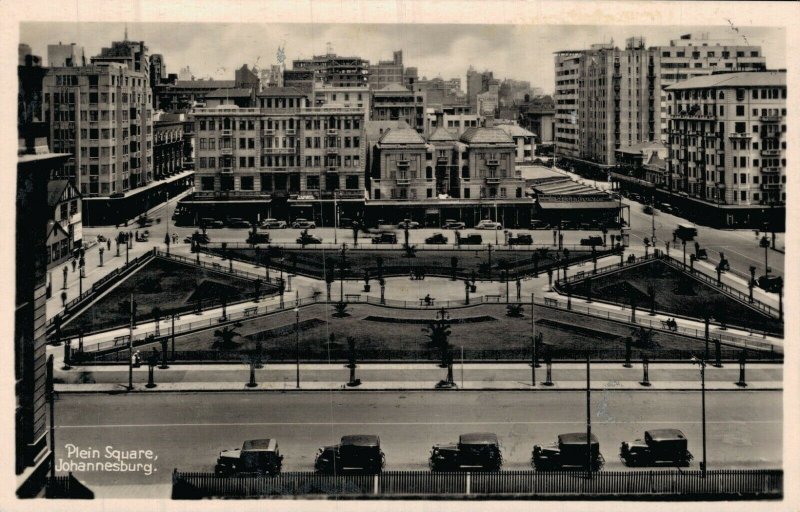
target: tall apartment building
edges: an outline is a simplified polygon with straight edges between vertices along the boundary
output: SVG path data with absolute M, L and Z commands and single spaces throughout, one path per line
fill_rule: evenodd
M 390 84 L 404 84 L 404 77 L 403 54 L 402 50 L 393 51 L 393 56 L 392 60 L 386 61 L 380 61 L 376 64 L 370 65 L 369 82 L 370 89 L 381 89 Z
M 152 180 L 152 100 L 147 74 L 117 62 L 103 62 L 81 67 L 58 67 L 50 69 L 44 79 L 44 120 L 50 123 L 50 135 L 54 152 L 74 154 L 64 166 L 64 177 L 70 179 L 85 197 L 108 196 L 125 193 L 146 185 Z
M 557 52 L 555 56 L 556 155 L 600 166 L 614 166 L 616 149 L 649 141 L 664 141 L 667 124 L 665 87 L 695 76 L 711 74 L 715 70 L 764 70 L 765 62 L 759 46 L 746 46 L 724 41 L 711 40 L 704 36 L 696 38 L 689 34 L 670 42 L 669 46 L 646 47 L 642 37 L 628 38 L 623 50 L 612 44 L 595 44 L 586 50 Z
M 220 211 L 236 202 L 240 216 L 264 215 L 282 201 L 298 208 L 311 207 L 309 201 L 337 199 L 363 201 L 365 182 L 364 108 L 354 107 L 313 107 L 303 91 L 290 88 L 267 88 L 258 95 L 256 108 L 219 107 L 194 109 L 196 145 L 196 191 L 193 198 L 195 206 L 211 201 L 215 210 Z
M 667 165 L 667 186 L 671 191 L 684 192 L 690 197 L 721 205 L 744 207 L 755 207 L 760 210 L 765 206 L 786 204 L 786 132 L 787 118 L 786 103 L 787 93 L 785 72 L 768 71 L 761 72 L 722 73 L 688 79 L 667 88 L 668 102 L 667 114 L 670 118 L 668 134 L 669 154 Z M 729 209 L 728 225 L 747 221 L 742 217 L 749 213 L 740 209 Z
M 493 81 L 499 91 L 499 81 L 494 80 L 493 72 L 490 71 L 478 72 L 471 65 L 467 72 L 467 101 L 476 113 L 477 112 L 478 104 L 478 94 L 485 92 L 490 91 L 490 86 Z
M 367 87 L 369 83 L 370 67 L 370 62 L 359 57 L 344 57 L 331 53 L 319 56 L 315 56 L 311 59 L 298 59 L 293 61 L 293 71 L 313 71 L 315 81 L 320 81 L 326 85 L 340 87 Z
M 354 86 L 334 85 L 326 84 L 318 81 L 314 83 L 312 96 L 313 100 L 313 106 L 318 107 L 341 108 L 356 108 L 362 110 L 366 119 L 368 119 L 370 114 L 370 108 L 371 96 L 369 88 L 365 86 Z
M 425 133 L 425 94 L 420 92 L 414 92 L 396 83 L 394 83 L 372 91 L 372 102 L 370 119 L 376 121 L 382 121 L 403 120 L 410 126 L 420 133 Z

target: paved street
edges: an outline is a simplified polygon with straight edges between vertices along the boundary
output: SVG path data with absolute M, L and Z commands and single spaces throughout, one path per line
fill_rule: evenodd
M 140 473 L 76 473 L 101 497 L 168 497 L 171 471 L 176 467 L 186 471 L 211 471 L 219 449 L 239 446 L 246 438 L 277 437 L 287 471 L 311 470 L 317 447 L 336 442 L 341 435 L 358 432 L 379 434 L 389 469 L 425 470 L 431 445 L 455 440 L 460 433 L 475 431 L 493 431 L 501 438 L 506 470 L 528 469 L 532 444 L 552 442 L 559 433 L 585 429 L 585 393 L 566 391 L 548 393 L 512 392 L 485 393 L 464 391 L 460 392 L 382 392 L 344 393 L 337 392 L 233 393 L 206 394 L 172 393 L 153 395 L 62 395 L 56 406 L 57 429 L 56 437 L 57 457 L 64 458 L 67 443 L 104 450 L 108 444 L 118 449 L 151 449 L 158 457 L 151 477 Z M 709 468 L 773 468 L 782 466 L 782 392 L 707 392 L 708 458 Z M 607 391 L 592 393 L 593 432 L 598 436 L 608 471 L 625 469 L 617 456 L 620 441 L 642 435 L 644 429 L 674 427 L 682 429 L 688 437 L 696 469 L 701 453 L 700 393 L 694 392 L 645 392 Z

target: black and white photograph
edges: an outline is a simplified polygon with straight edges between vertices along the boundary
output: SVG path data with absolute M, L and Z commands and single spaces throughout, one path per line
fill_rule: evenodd
M 16 303 L 2 306 L 14 350 L 6 350 L 4 412 L 8 510 L 250 510 L 466 510 L 523 509 L 794 510 L 798 381 L 788 347 L 797 303 L 786 253 L 794 237 L 787 160 L 797 123 L 793 122 L 797 4 L 742 2 L 302 2 L 141 2 L 67 2 L 65 15 L 46 1 L 15 8 L 2 44 L 9 61 L 18 47 L 16 141 L 16 174 L 4 173 L 3 227 L 16 246 L 2 255 Z M 7 115 L 1 133 L 14 133 Z

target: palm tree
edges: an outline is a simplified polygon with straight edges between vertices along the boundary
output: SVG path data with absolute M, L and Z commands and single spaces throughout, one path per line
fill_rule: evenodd
M 458 259 L 456 256 L 452 256 L 450 261 L 451 265 L 451 271 L 452 275 L 451 279 L 454 281 L 456 280 L 456 276 L 458 264 Z
M 324 279 L 326 284 L 327 294 L 327 301 L 330 302 L 331 300 L 331 287 L 335 279 L 335 269 L 336 263 L 335 259 L 329 257 L 325 259 L 324 274 Z
M 216 348 L 229 349 L 234 348 L 236 345 L 233 340 L 240 335 L 235 329 L 240 325 L 236 324 L 232 326 L 230 325 L 214 331 L 215 340 L 212 346 Z
M 428 336 L 427 344 L 440 352 L 440 367 L 447 368 L 447 377 L 444 382 L 449 385 L 453 385 L 452 361 L 451 346 L 449 342 L 449 338 L 451 331 L 449 316 L 443 307 L 437 314 L 437 318 L 428 322 L 427 326 L 421 330 Z

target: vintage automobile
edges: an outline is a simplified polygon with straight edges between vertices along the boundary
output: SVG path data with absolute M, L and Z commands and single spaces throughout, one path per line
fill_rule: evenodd
M 508 245 L 533 245 L 533 239 L 530 234 L 524 234 L 520 233 L 515 236 L 509 236 L 508 241 Z
M 781 276 L 771 275 L 761 275 L 757 280 L 757 285 L 761 288 L 768 292 L 775 293 L 779 292 L 783 287 L 783 279 Z
M 194 232 L 191 236 L 185 238 L 184 241 L 186 243 L 190 243 L 194 242 L 200 244 L 206 244 L 210 243 L 210 237 L 206 234 L 198 232 Z
M 286 229 L 288 224 L 284 221 L 272 218 L 268 218 L 262 221 L 261 226 L 266 229 Z
M 307 231 L 303 231 L 300 236 L 296 239 L 296 243 L 303 245 L 314 244 L 322 244 L 322 238 L 317 236 L 312 235 L 307 233 Z
M 457 444 L 451 444 L 433 445 L 429 461 L 431 471 L 456 471 L 473 468 L 477 468 L 487 471 L 499 471 L 503 462 L 499 441 L 495 433 L 470 433 L 460 435 Z
M 662 203 L 659 208 L 662 212 L 667 213 L 673 213 L 675 210 L 673 206 L 671 204 L 667 203 Z
M 449 241 L 447 237 L 441 233 L 435 233 L 431 236 L 426 238 L 425 241 L 426 244 L 445 244 Z
M 466 228 L 464 222 L 457 221 L 453 219 L 446 219 L 444 223 L 443 224 L 442 229 L 451 229 L 453 230 L 462 229 Z
M 246 240 L 246 243 L 251 244 L 270 243 L 270 237 L 269 233 L 250 232 Z
M 224 224 L 222 221 L 211 218 L 202 218 L 200 224 L 201 227 L 205 227 L 207 229 L 216 229 L 223 228 Z
M 502 224 L 488 219 L 484 219 L 479 222 L 475 227 L 475 229 L 484 230 L 502 230 L 503 228 Z
M 531 222 L 531 229 L 549 229 L 550 227 L 549 223 L 539 219 L 532 219 Z
M 594 246 L 603 245 L 603 238 L 600 236 L 590 236 L 580 240 L 580 245 L 585 246 Z
M 683 224 L 679 224 L 674 232 L 674 236 L 679 239 L 689 241 L 693 240 L 698 234 L 697 230 L 694 226 Z
M 249 473 L 276 475 L 281 472 L 283 456 L 279 452 L 277 441 L 273 439 L 258 439 L 245 441 L 241 449 L 221 450 L 215 468 L 215 475 L 224 476 L 236 474 Z
M 356 470 L 375 474 L 381 472 L 385 464 L 385 456 L 380 447 L 380 438 L 375 435 L 361 435 L 346 435 L 342 437 L 339 444 L 320 448 L 317 454 L 314 466 L 316 471 L 323 473 L 330 473 Z
M 391 232 L 383 232 L 372 238 L 372 244 L 397 244 L 397 237 L 395 233 Z
M 650 215 L 654 214 L 654 210 L 652 206 L 650 205 L 644 205 L 643 208 L 643 213 L 649 215 Z
M 650 466 L 665 463 L 680 466 L 688 466 L 693 457 L 688 450 L 688 440 L 681 430 L 673 429 L 656 429 L 645 432 L 644 439 L 637 439 L 631 442 L 626 441 L 621 444 L 620 456 L 627 466 Z
M 316 227 L 315 223 L 306 219 L 302 218 L 297 218 L 292 224 L 292 228 L 299 229 L 315 229 Z
M 460 245 L 480 245 L 482 242 L 482 236 L 479 234 L 468 234 L 464 236 L 459 236 L 458 240 Z
M 408 226 L 408 229 L 418 229 L 421 227 L 419 222 L 414 221 L 410 219 L 405 219 L 399 223 L 397 227 L 399 228 L 397 229 L 404 229 Z
M 542 446 L 534 445 L 532 453 L 532 466 L 538 471 L 559 470 L 576 468 L 586 470 L 589 463 L 589 450 L 587 442 L 587 433 L 569 433 L 559 435 L 556 443 Z M 591 471 L 599 471 L 605 462 L 599 450 L 599 442 L 593 433 L 591 439 Z
M 250 223 L 240 218 L 230 218 L 227 222 L 228 228 L 241 229 L 245 229 L 250 227 Z

